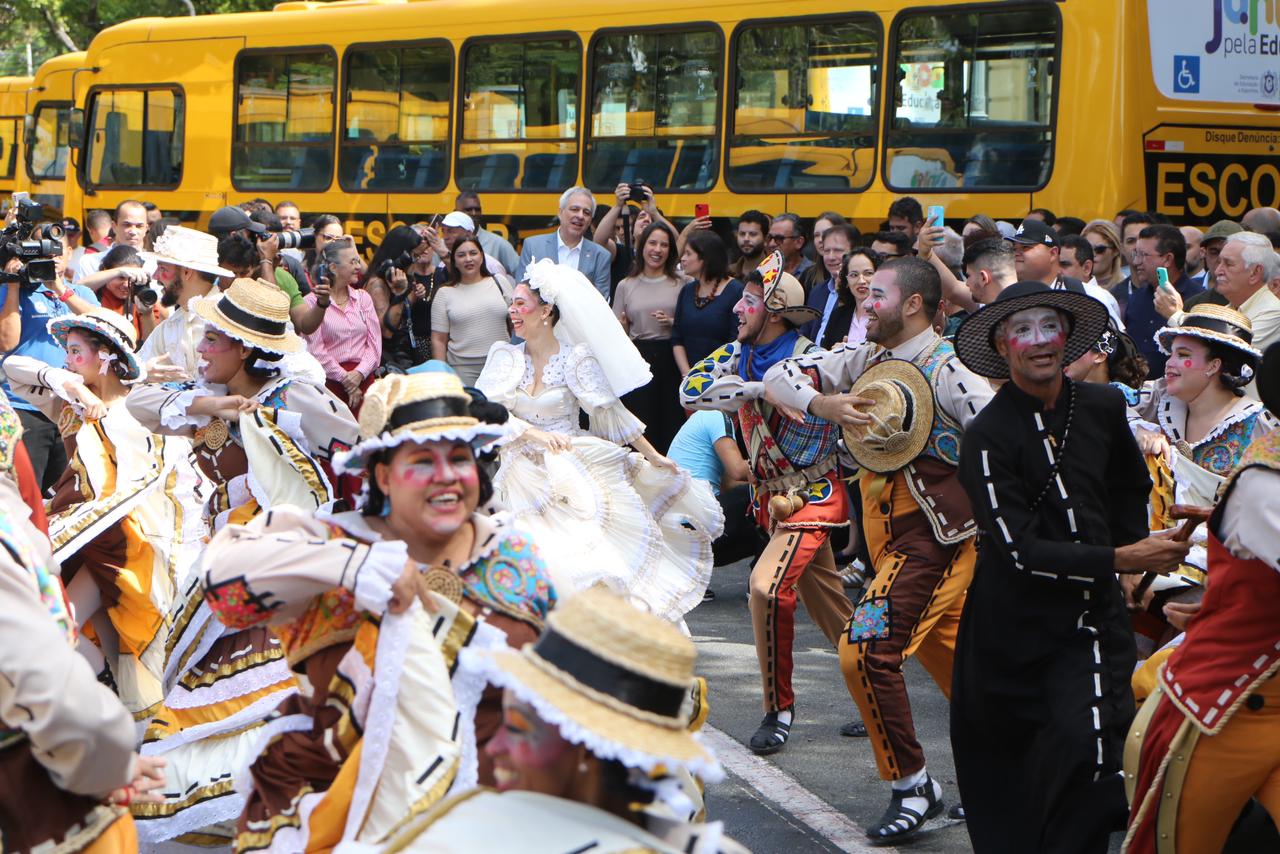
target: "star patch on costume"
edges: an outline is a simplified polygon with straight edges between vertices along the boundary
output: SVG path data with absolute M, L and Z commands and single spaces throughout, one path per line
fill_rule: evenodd
M 824 479 L 810 484 L 807 489 L 807 497 L 809 503 L 823 503 L 832 496 L 832 483 L 828 480 Z
M 707 385 L 711 383 L 712 379 L 708 374 L 692 374 L 686 379 L 683 390 L 686 395 L 701 394 Z
M 891 637 L 892 626 L 891 600 L 887 597 L 874 597 L 860 601 L 857 605 L 849 624 L 848 635 L 850 643 L 859 643 L 880 640 L 887 640 Z

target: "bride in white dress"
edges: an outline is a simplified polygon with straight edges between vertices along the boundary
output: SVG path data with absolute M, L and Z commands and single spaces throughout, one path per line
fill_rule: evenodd
M 514 334 L 524 339 L 522 344 L 495 343 L 476 385 L 485 395 L 509 409 L 517 438 L 502 447 L 495 494 L 539 544 L 558 590 L 578 591 L 601 581 L 653 613 L 676 623 L 702 600 L 713 567 L 711 544 L 723 529 L 723 514 L 707 483 L 692 479 L 643 437 L 644 425 L 619 402 L 622 395 L 651 381 L 648 367 L 598 292 L 580 272 L 545 259 L 528 267 L 528 282 L 516 287 L 510 311 Z M 589 430 L 580 429 L 580 409 L 589 416 Z

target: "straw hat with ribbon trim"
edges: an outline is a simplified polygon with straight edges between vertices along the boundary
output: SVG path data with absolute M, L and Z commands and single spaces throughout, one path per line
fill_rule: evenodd
M 544 635 L 518 652 L 510 649 L 463 651 L 463 667 L 482 674 L 533 707 L 542 720 L 557 727 L 565 740 L 584 746 L 598 757 L 650 772 L 659 765 L 670 771 L 680 767 L 714 782 L 724 776 L 714 756 L 689 730 L 696 651 L 693 642 L 667 621 L 639 610 L 600 585 L 567 598 L 550 614 Z
M 871 416 L 871 423 L 844 427 L 844 444 L 860 466 L 873 472 L 883 474 L 899 471 L 919 455 L 927 444 L 934 420 L 934 397 L 929 381 L 916 364 L 900 359 L 890 359 L 875 364 L 861 374 L 850 389 L 850 394 L 874 400 L 874 404 L 862 410 Z
M 796 278 L 784 270 L 784 260 L 781 252 L 771 253 L 754 271 L 761 275 L 765 308 L 770 312 L 778 314 L 794 324 L 799 325 L 822 317 L 822 312 L 806 305 L 804 288 Z
M 1193 337 L 1232 349 L 1245 356 L 1251 368 L 1255 369 L 1263 354 L 1252 346 L 1252 324 L 1248 317 L 1238 311 L 1228 307 L 1205 303 L 1194 307 L 1183 316 L 1180 326 L 1161 328 L 1154 336 L 1161 351 L 1168 356 L 1173 339 L 1180 336 Z
M 155 241 L 154 251 L 139 253 L 144 260 L 167 263 L 216 276 L 232 278 L 235 273 L 218 265 L 217 240 L 213 235 L 178 225 L 169 225 Z
M 1109 316 L 1106 307 L 1099 301 L 1083 293 L 1052 288 L 1040 282 L 1023 281 L 1004 289 L 993 302 L 966 318 L 957 331 L 955 338 L 955 349 L 960 360 L 975 373 L 988 378 L 1005 379 L 1009 378 L 1009 366 L 996 350 L 994 336 L 1000 324 L 1014 314 L 1028 309 L 1044 307 L 1059 310 L 1071 318 L 1070 330 L 1064 349 L 1064 365 L 1073 362 L 1090 350 L 1108 328 Z
M 398 375 L 389 375 L 374 382 L 367 391 L 359 417 L 359 441 L 349 450 L 335 454 L 333 462 L 335 472 L 360 474 L 366 471 L 370 457 L 378 451 L 393 448 L 407 442 L 448 441 L 466 442 L 477 450 L 486 449 L 508 436 L 506 426 L 484 423 L 471 415 L 469 409 L 472 399 L 455 373 L 447 370 Z
M 135 326 L 122 315 L 103 307 L 97 307 L 83 314 L 59 316 L 50 320 L 46 326 L 50 334 L 65 350 L 67 333 L 77 328 L 93 332 L 109 341 L 115 351 L 114 358 L 126 367 L 126 375 L 121 378 L 127 381 L 137 380 L 141 375 L 141 366 L 136 355 L 137 344 Z
M 219 297 L 201 300 L 194 303 L 195 313 L 218 330 L 244 343 L 271 353 L 282 354 L 297 352 L 303 348 L 302 340 L 288 328 L 290 298 L 278 286 L 260 279 L 237 278 Z

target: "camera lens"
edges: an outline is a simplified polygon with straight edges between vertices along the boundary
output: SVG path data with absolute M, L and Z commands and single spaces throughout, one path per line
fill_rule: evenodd
M 133 296 L 136 301 L 141 307 L 149 309 L 154 306 L 158 299 L 158 295 L 149 283 L 134 283 L 132 287 Z

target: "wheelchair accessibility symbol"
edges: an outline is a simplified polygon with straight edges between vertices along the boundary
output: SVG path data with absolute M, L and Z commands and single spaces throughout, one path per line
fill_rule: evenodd
M 1174 55 L 1174 82 L 1173 89 L 1174 93 L 1200 93 L 1200 56 Z

